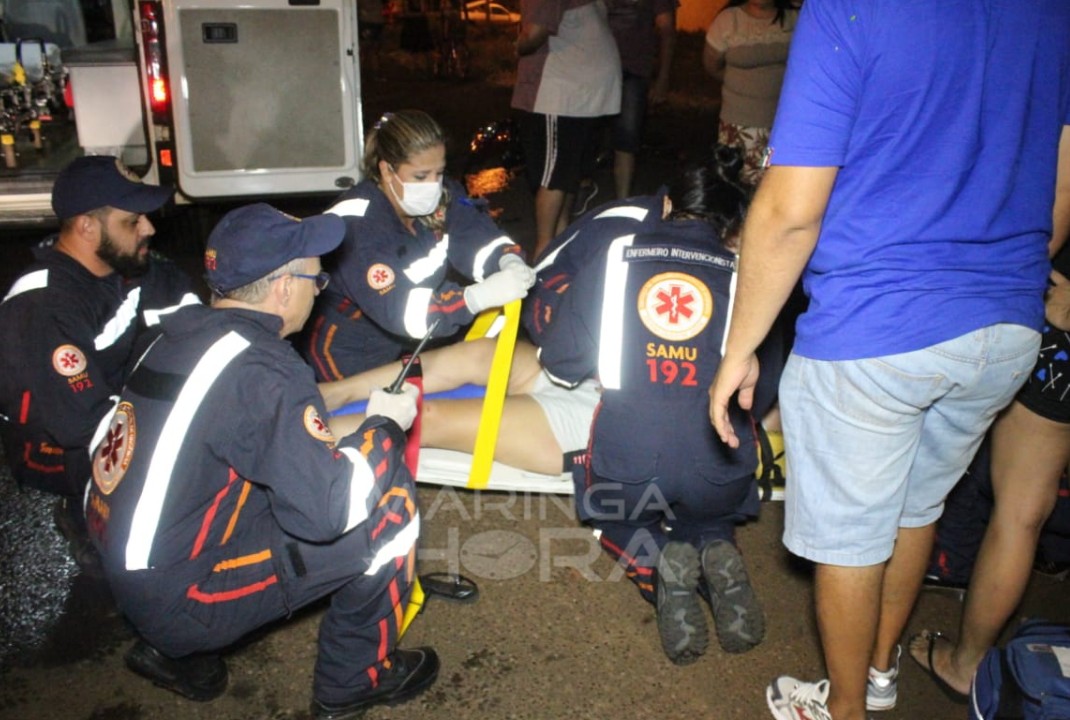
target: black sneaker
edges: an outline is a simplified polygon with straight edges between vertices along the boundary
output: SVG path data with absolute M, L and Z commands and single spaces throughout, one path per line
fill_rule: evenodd
M 368 708 L 375 705 L 394 705 L 407 701 L 429 688 L 436 679 L 440 664 L 437 654 L 429 646 L 412 649 L 397 649 L 391 656 L 392 666 L 380 673 L 377 687 L 342 704 L 329 704 L 314 700 L 312 706 L 312 713 L 317 720 L 341 720 L 360 716 Z
M 705 615 L 701 606 L 697 590 L 700 578 L 698 551 L 690 544 L 678 542 L 668 542 L 659 556 L 656 571 L 656 615 L 659 634 L 664 652 L 674 664 L 683 665 L 692 663 L 705 653 L 708 643 L 708 633 Z
M 733 544 L 724 540 L 715 540 L 704 547 L 701 556 L 701 566 L 705 582 L 709 590 L 709 600 L 720 645 L 728 653 L 741 653 L 750 650 L 761 642 L 765 633 L 765 618 L 746 571 L 742 556 Z
M 218 698 L 227 688 L 228 674 L 226 664 L 220 656 L 211 654 L 198 654 L 176 659 L 165 656 L 140 638 L 126 654 L 124 660 L 130 670 L 152 681 L 156 685 L 194 701 L 205 702 Z

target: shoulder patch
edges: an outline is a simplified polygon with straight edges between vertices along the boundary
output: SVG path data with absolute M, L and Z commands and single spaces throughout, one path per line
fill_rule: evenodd
M 119 404 L 113 416 L 106 435 L 94 455 L 92 467 L 93 480 L 100 493 L 104 495 L 110 495 L 120 482 L 128 469 L 135 448 L 137 432 L 134 408 L 130 403 L 124 401 Z
M 395 273 L 390 267 L 382 263 L 376 263 L 369 268 L 367 274 L 367 281 L 370 287 L 375 290 L 381 290 L 394 284 L 395 280 Z
M 306 430 L 312 437 L 333 447 L 336 441 L 328 425 L 323 420 L 314 406 L 308 405 L 304 412 L 304 425 Z
M 85 371 L 87 367 L 87 360 L 85 355 L 77 346 L 70 344 L 65 344 L 57 347 L 53 352 L 52 358 L 53 366 L 56 372 L 65 377 L 71 377 L 79 374 Z
M 681 272 L 666 272 L 654 276 L 643 285 L 638 297 L 638 312 L 643 323 L 651 333 L 666 340 L 681 341 L 689 339 L 702 332 L 714 312 L 713 297 L 706 285 L 696 277 Z

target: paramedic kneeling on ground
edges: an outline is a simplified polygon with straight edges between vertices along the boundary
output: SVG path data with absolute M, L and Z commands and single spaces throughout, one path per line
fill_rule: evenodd
M 164 319 L 162 334 L 131 375 L 109 423 L 101 424 L 87 504 L 87 521 L 118 605 L 141 637 L 125 657 L 128 667 L 154 682 L 194 700 L 212 700 L 226 689 L 227 669 L 218 652 L 254 630 L 328 594 L 332 601 L 321 623 L 314 679 L 314 716 L 334 719 L 353 716 L 372 704 L 405 700 L 432 685 L 439 661 L 432 649 L 396 650 L 398 623 L 410 594 L 419 524 L 413 480 L 403 463 L 404 433 L 415 417 L 415 393 L 372 393 L 368 419 L 351 436 L 335 438 L 322 420 L 327 411 L 310 369 L 283 338 L 301 328 L 323 283 L 319 257 L 339 245 L 346 229 L 340 217 L 318 216 L 300 221 L 259 203 L 226 214 L 209 238 L 205 258 L 206 278 L 213 293 L 212 307 L 187 307 Z

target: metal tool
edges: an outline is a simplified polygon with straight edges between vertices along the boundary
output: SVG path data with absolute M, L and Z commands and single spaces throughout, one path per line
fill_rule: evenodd
M 386 391 L 393 394 L 399 393 L 406 378 L 412 366 L 419 354 L 431 337 L 441 319 L 437 317 L 429 326 L 427 332 L 418 344 L 392 384 Z

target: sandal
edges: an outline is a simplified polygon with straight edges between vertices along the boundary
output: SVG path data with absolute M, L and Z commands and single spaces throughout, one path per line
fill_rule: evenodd
M 941 677 L 937 673 L 935 669 L 933 655 L 937 641 L 952 643 L 949 638 L 941 632 L 924 630 L 910 638 L 909 644 L 912 650 L 918 641 L 927 642 L 926 663 L 922 663 L 911 651 L 911 655 L 925 671 L 947 698 L 958 704 L 966 704 L 968 700 L 968 694 L 962 693 L 952 687 Z

